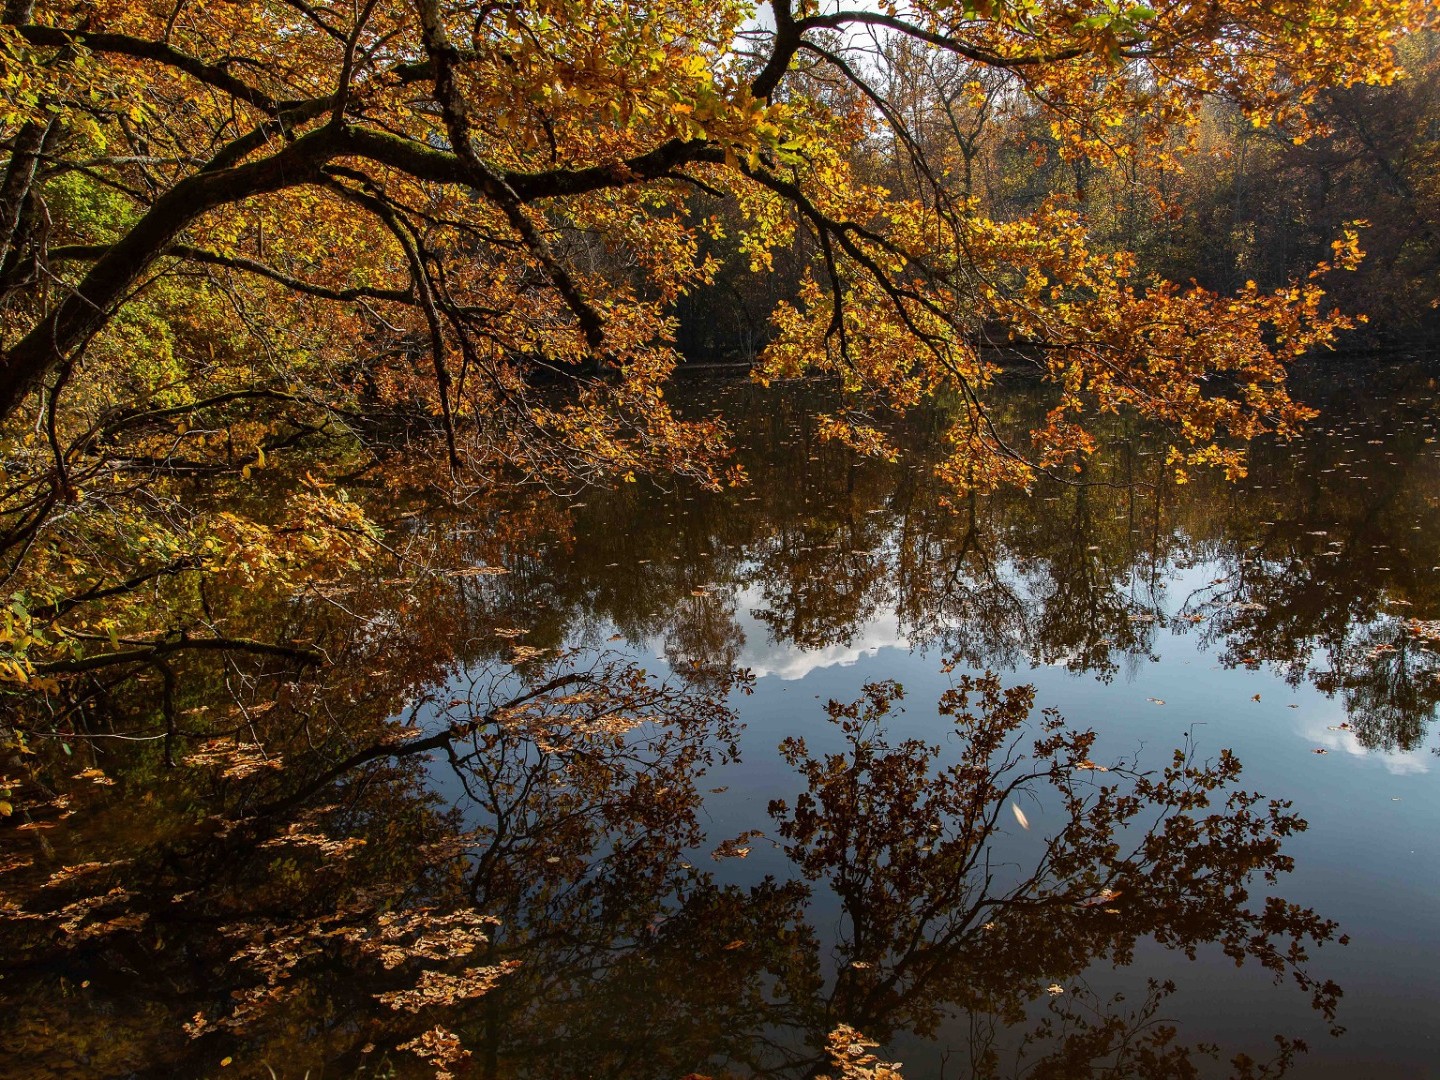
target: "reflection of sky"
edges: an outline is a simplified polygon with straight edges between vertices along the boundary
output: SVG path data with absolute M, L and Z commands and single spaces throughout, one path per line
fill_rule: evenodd
M 1284 843 L 1297 868 L 1274 888 L 1254 882 L 1255 902 L 1272 892 L 1338 920 L 1352 944 L 1317 949 L 1311 968 L 1345 987 L 1340 1020 L 1349 1030 L 1339 1041 L 1325 1038 L 1300 995 L 1289 995 L 1253 965 L 1239 972 L 1215 950 L 1203 951 L 1199 962 L 1142 945 L 1143 967 L 1109 975 L 1098 964 L 1088 975 L 1105 989 L 1133 993 L 1144 976 L 1173 979 L 1183 987 L 1169 1014 L 1181 1018 L 1186 1037 L 1262 1052 L 1275 1030 L 1312 1037 L 1312 1053 L 1301 1057 L 1297 1074 L 1317 1080 L 1345 1080 L 1357 1076 L 1438 1075 L 1414 1070 L 1432 1036 L 1435 1006 L 1416 1003 L 1440 1001 L 1440 969 L 1432 930 L 1440 891 L 1440 861 L 1429 856 L 1440 820 L 1427 747 L 1409 753 L 1366 751 L 1346 729 L 1344 704 L 1307 684 L 1291 688 L 1274 669 L 1221 668 L 1191 623 L 1158 631 L 1153 660 L 1141 658 L 1130 681 L 1108 684 L 1052 666 L 1003 673 L 1005 683 L 1035 683 L 1038 707 L 1055 706 L 1073 726 L 1100 731 L 1093 758 L 1108 761 L 1137 754 L 1141 769 L 1163 768 L 1173 748 L 1191 738 L 1197 760 L 1212 761 L 1227 747 L 1245 764 L 1237 786 L 1289 801 L 1312 827 Z M 711 841 L 765 824 L 754 809 L 775 797 L 793 800 L 803 783 L 774 751 L 780 739 L 802 734 L 816 756 L 842 749 L 837 731 L 822 718 L 825 699 L 854 700 L 866 680 L 897 678 L 907 690 L 903 708 L 885 721 L 889 739 L 916 738 L 941 744 L 943 761 L 957 749 L 933 710 L 937 695 L 953 683 L 939 671 L 939 656 L 911 654 L 888 612 L 859 628 L 850 648 L 809 651 L 770 641 L 769 628 L 750 617 L 754 593 L 740 592 L 736 604 L 746 639 L 744 658 L 762 677 L 753 696 L 735 701 L 744 723 L 741 764 L 716 771 L 712 782 L 729 790 L 706 801 Z M 1061 816 L 1045 798 L 1020 800 L 1032 827 L 1026 834 L 1005 814 L 995 848 L 996 862 L 1028 867 Z M 891 1048 L 917 1080 L 946 1075 L 942 1050 L 965 1044 L 964 1020 L 941 1030 L 937 1044 L 901 1036 Z M 694 860 L 742 888 L 767 873 L 784 880 L 795 870 L 771 843 L 757 839 L 750 858 L 712 863 L 701 850 Z M 1222 572 L 1215 563 L 1170 569 L 1167 607 L 1173 610 Z M 840 919 L 836 901 L 822 893 L 811 913 L 823 927 Z
M 1125 670 L 1125 682 L 1148 681 L 1166 685 L 1157 698 L 1169 698 L 1172 704 L 1196 693 L 1207 701 L 1226 699 L 1247 707 L 1255 690 L 1263 690 L 1266 702 L 1295 693 L 1268 664 L 1262 672 L 1220 667 L 1214 663 L 1214 647 L 1203 649 L 1200 640 L 1207 626 L 1176 619 L 1183 610 L 1211 618 L 1224 615 L 1230 605 L 1212 606 L 1205 601 L 1219 583 L 1228 583 L 1235 568 L 1220 560 L 1201 559 L 1191 563 L 1169 559 L 1116 584 L 1119 594 L 1128 596 L 1136 614 L 1145 621 L 1155 612 L 1166 624 L 1147 645 L 1128 654 L 1118 649 L 1111 655 Z M 913 646 L 895 608 L 882 608 L 855 626 L 846 643 L 811 649 L 775 635 L 774 629 L 756 616 L 768 605 L 762 586 L 751 585 L 735 588 L 732 615 L 744 643 L 735 662 L 758 677 L 793 683 L 825 670 L 860 668 L 863 673 L 841 681 L 858 688 L 865 678 L 876 678 L 874 660 L 884 650 L 893 650 L 881 667 L 890 667 Z M 1303 711 L 1289 713 L 1291 735 L 1310 749 L 1322 748 L 1355 759 L 1371 759 L 1393 775 L 1429 773 L 1432 753 L 1428 739 L 1411 751 L 1366 749 L 1351 730 L 1338 726 L 1347 719 L 1342 701 L 1312 691 L 1303 694 Z M 994 569 L 998 580 L 1032 612 L 1042 603 L 1030 578 L 1008 559 Z M 1044 660 L 1034 656 L 1015 675 L 1027 681 L 1039 681 L 1038 669 L 1049 667 L 1062 674 L 1072 654 Z M 665 639 L 659 636 L 639 648 L 636 655 L 665 660 Z M 1113 703 L 1116 699 L 1097 685 L 1096 693 Z M 1065 697 L 1075 699 L 1077 688 L 1072 684 Z M 927 669 L 939 658 L 931 656 L 923 661 Z M 1325 658 L 1315 655 L 1312 664 Z
M 1317 1042 L 1297 1071 L 1307 1077 L 1437 1075 L 1414 1068 L 1429 1053 L 1440 996 L 1440 953 L 1433 928 L 1440 908 L 1440 866 L 1432 840 L 1440 828 L 1440 801 L 1431 782 L 1433 733 L 1413 751 L 1366 750 L 1346 724 L 1344 696 L 1327 697 L 1307 676 L 1333 662 L 1322 644 L 1290 670 L 1270 664 L 1223 666 L 1218 655 L 1245 640 L 1222 632 L 1230 623 L 1247 626 L 1245 577 L 1283 574 L 1292 556 L 1255 566 L 1267 551 L 1241 522 L 1224 539 L 1164 538 L 1158 564 L 1138 553 L 1139 562 L 1108 560 L 1094 547 L 1095 568 L 1116 617 L 1096 630 L 1141 646 L 1112 656 L 1126 677 L 1105 682 L 1063 667 L 1075 654 L 1056 656 L 1031 647 L 1043 631 L 1046 600 L 1071 600 L 1044 560 L 992 551 L 995 594 L 1009 605 L 990 631 L 1014 637 L 994 654 L 1033 658 L 1001 673 L 1004 683 L 1035 683 L 1038 707 L 1055 707 L 1076 727 L 1097 729 L 1096 761 L 1136 756 L 1142 769 L 1163 768 L 1173 748 L 1189 740 L 1201 762 L 1231 749 L 1245 765 L 1238 786 L 1290 801 L 1312 828 L 1284 842 L 1297 864 L 1277 893 L 1339 920 L 1352 945 L 1321 949 L 1312 970 L 1338 980 L 1348 992 L 1339 1019 L 1351 1029 L 1343 1040 Z M 885 719 L 886 737 L 935 741 L 951 756 L 958 745 L 934 712 L 934 701 L 953 681 L 940 673 L 939 651 L 909 652 L 922 633 L 903 626 L 894 608 L 883 606 L 851 631 L 848 642 L 810 650 L 782 638 L 754 613 L 768 606 L 763 589 L 753 584 L 725 597 L 740 644 L 736 661 L 759 678 L 753 696 L 734 699 L 742 721 L 742 762 L 713 770 L 703 816 L 709 840 L 686 857 L 742 889 L 769 873 L 784 881 L 796 872 L 773 839 L 755 839 L 749 858 L 711 862 L 710 845 L 768 823 L 762 809 L 771 798 L 794 799 L 803 784 L 775 751 L 780 740 L 802 735 L 816 755 L 842 750 L 838 732 L 824 720 L 825 700 L 854 701 L 866 680 L 897 679 L 907 690 L 903 708 Z M 1302 998 L 1289 998 L 1254 968 L 1237 975 L 1227 960 L 1206 952 L 1199 963 L 1153 949 L 1129 976 L 1172 977 L 1191 988 L 1182 1007 L 1187 1035 L 1262 1051 L 1274 1030 L 1313 1035 Z M 995 855 L 1017 867 L 1030 865 L 1060 818 L 1054 804 L 1021 800 L 1032 830 L 1019 832 L 1007 813 Z M 895 575 L 899 519 L 867 518 L 866 541 Z M 895 1048 L 917 1080 L 941 1074 L 935 1045 L 913 1041 Z M 636 643 L 635 653 L 654 671 L 666 652 L 663 636 Z M 1378 611 L 1346 613 L 1344 640 L 1359 640 Z M 836 924 L 838 907 L 822 890 L 813 913 L 822 928 Z M 742 553 L 728 580 L 755 582 L 762 568 Z M 1124 634 L 1127 613 L 1138 632 L 1159 616 L 1153 633 Z M 965 598 L 984 604 L 988 594 L 972 590 Z M 944 1032 L 940 1042 L 961 1041 L 964 1033 Z M 1273 891 L 1257 881 L 1254 900 Z M 591 632 L 603 641 L 609 626 Z
M 1135 755 L 1142 770 L 1164 767 L 1173 748 L 1192 739 L 1197 760 L 1213 761 L 1224 748 L 1234 750 L 1246 768 L 1237 786 L 1290 801 L 1311 829 L 1284 842 L 1297 867 L 1274 888 L 1253 882 L 1255 903 L 1274 892 L 1338 921 L 1352 944 L 1319 949 L 1310 967 L 1347 990 L 1339 1018 L 1349 1031 L 1342 1040 L 1325 1040 L 1302 995 L 1288 994 L 1252 965 L 1240 973 L 1215 950 L 1203 950 L 1199 962 L 1142 943 L 1139 966 L 1115 973 L 1096 963 L 1085 976 L 1107 992 L 1136 993 L 1143 978 L 1174 979 L 1183 989 L 1168 1013 L 1181 1021 L 1185 1038 L 1262 1052 L 1275 1030 L 1312 1038 L 1313 1052 L 1301 1058 L 1299 1074 L 1317 1080 L 1347 1080 L 1354 1076 L 1433 1075 L 1414 1069 L 1431 1043 L 1440 976 L 1433 929 L 1440 892 L 1440 861 L 1433 858 L 1433 838 L 1440 826 L 1427 746 L 1412 752 L 1366 751 L 1345 724 L 1345 705 L 1306 682 L 1292 688 L 1273 668 L 1222 667 L 1204 641 L 1204 625 L 1179 621 L 1157 631 L 1152 648 L 1136 654 L 1130 679 L 1108 683 L 1050 665 L 1001 673 L 1005 683 L 1035 683 L 1038 708 L 1057 707 L 1073 726 L 1100 732 L 1092 757 L 1108 762 Z M 867 680 L 896 679 L 907 689 L 902 708 L 885 719 L 889 739 L 915 738 L 941 746 L 941 764 L 952 762 L 958 744 L 933 709 L 937 695 L 952 685 L 934 650 L 913 652 L 894 609 L 883 609 L 855 628 L 849 644 L 808 650 L 781 639 L 754 613 L 766 605 L 761 587 L 738 588 L 728 604 L 743 641 L 737 661 L 758 676 L 754 695 L 733 700 L 743 723 L 740 763 L 716 766 L 703 779 L 705 841 L 683 857 L 728 885 L 746 889 L 768 874 L 783 882 L 796 875 L 763 809 L 771 799 L 794 800 L 804 783 L 775 751 L 781 739 L 802 735 L 815 756 L 843 749 L 838 730 L 824 720 L 825 700 L 853 701 Z M 1032 831 L 1021 832 L 1006 813 L 992 847 L 995 864 L 1013 873 L 1035 864 L 1062 816 L 1044 791 L 1037 797 L 1019 797 Z M 1136 580 L 1128 584 L 1138 610 L 1214 612 L 1203 600 L 1223 563 L 1163 566 L 1164 590 L 1155 597 Z M 965 1042 L 964 1018 L 941 1027 L 936 1043 L 900 1034 L 891 1046 L 915 1080 L 947 1076 L 943 1053 Z M 663 637 L 638 643 L 609 642 L 660 676 L 665 672 Z M 771 835 L 750 840 L 749 858 L 714 861 L 709 851 L 722 839 L 760 828 Z M 818 887 L 810 914 L 823 936 L 842 919 L 837 898 Z M 439 761 L 431 769 L 440 793 L 458 801 L 462 793 L 450 768 Z M 1004 575 L 1027 609 L 1036 601 L 1024 577 L 1006 565 Z M 603 643 L 610 627 L 591 626 L 587 636 Z M 428 731 L 436 718 L 424 709 L 417 719 Z
M 1341 752 L 1356 758 L 1363 758 L 1380 764 L 1392 775 L 1422 774 L 1430 771 L 1432 755 L 1420 748 L 1411 751 L 1368 749 L 1361 744 L 1352 729 L 1338 727 L 1344 720 L 1345 712 L 1342 706 L 1335 703 L 1331 717 L 1321 712 L 1303 713 L 1297 726 L 1302 737 L 1316 748 L 1323 748 L 1332 752 Z
M 883 647 L 909 648 L 909 642 L 900 631 L 898 618 L 894 611 L 883 611 L 874 618 L 857 626 L 848 645 L 833 645 L 820 649 L 803 649 L 788 641 L 774 641 L 768 626 L 755 617 L 754 612 L 765 605 L 763 590 L 757 586 L 738 591 L 736 621 L 744 636 L 745 644 L 738 659 L 739 666 L 749 668 L 757 677 L 774 676 L 785 681 L 795 681 L 821 668 L 854 666 L 862 657 L 874 657 Z

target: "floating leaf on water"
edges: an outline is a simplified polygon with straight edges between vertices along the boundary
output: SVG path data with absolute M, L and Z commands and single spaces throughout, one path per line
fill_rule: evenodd
M 1166 705 L 1166 700 L 1155 697 L 1148 697 L 1147 700 L 1151 703 L 1158 705 Z
M 747 858 L 751 851 L 748 841 L 753 838 L 763 836 L 762 832 L 758 830 L 750 830 L 722 842 L 712 851 L 712 858 L 717 860 L 727 858 Z

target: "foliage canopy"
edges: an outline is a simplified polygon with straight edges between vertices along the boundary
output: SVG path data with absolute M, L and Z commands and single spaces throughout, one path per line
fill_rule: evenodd
M 1365 0 L 1329 5 L 1257 3 L 889 3 L 850 10 L 776 0 L 761 19 L 741 1 L 309 4 L 305 2 L 44 4 L 11 0 L 2 43 L 9 59 L 3 129 L 10 160 L 0 201 L 5 278 L 0 416 L 14 417 L 47 382 L 75 383 L 65 394 L 83 412 L 84 386 L 110 406 L 156 397 L 192 416 L 217 393 L 303 394 L 321 408 L 417 402 L 444 419 L 454 459 L 456 419 L 505 415 L 513 437 L 504 448 L 526 468 L 696 468 L 713 480 L 718 431 L 673 419 L 660 392 L 674 362 L 668 306 L 712 273 L 698 240 L 725 227 L 703 204 L 721 198 L 737 206 L 741 246 L 757 270 L 801 231 L 815 257 L 796 302 L 779 306 L 763 376 L 832 371 L 850 388 L 903 408 L 944 389 L 969 403 L 953 432 L 952 478 L 969 486 L 1021 480 L 1088 447 L 1077 418 L 1086 408 L 1132 406 L 1175 425 L 1177 459 L 1239 465 L 1215 440 L 1289 428 L 1300 416 L 1283 391 L 1283 361 L 1327 339 L 1341 322 L 1323 311 L 1314 281 L 1227 297 L 1137 277 L 1127 254 L 1092 250 L 1083 217 L 1057 199 L 1023 220 L 990 220 L 907 130 L 895 92 L 866 65 L 863 42 L 911 43 L 952 56 L 1040 108 L 1067 156 L 1104 163 L 1165 156 L 1207 95 L 1230 97 L 1253 123 L 1303 126 L 1318 87 L 1392 80 L 1397 36 L 1426 17 L 1420 0 Z M 1066 392 L 1032 448 L 1004 446 L 986 420 L 983 392 L 995 373 L 978 348 L 992 328 L 1046 348 L 1040 365 Z M 867 179 L 856 150 L 882 135 L 900 139 L 922 184 L 904 198 Z M 542 370 L 580 387 L 562 406 L 536 402 L 532 386 Z M 878 433 L 849 416 L 836 418 L 835 433 L 883 450 Z M 81 448 L 118 436 L 113 419 L 96 430 L 92 407 Z M 1204 378 L 1233 375 L 1233 393 L 1201 389 Z M 1356 243 L 1341 238 L 1334 263 L 1350 265 Z

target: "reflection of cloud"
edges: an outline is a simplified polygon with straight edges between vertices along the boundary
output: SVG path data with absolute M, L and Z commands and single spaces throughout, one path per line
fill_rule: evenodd
M 789 641 L 770 641 L 770 629 L 752 615 L 752 611 L 764 605 L 763 593 L 758 587 L 740 590 L 737 596 L 737 623 L 741 628 L 745 644 L 737 661 L 740 666 L 750 668 L 758 678 L 771 675 L 785 681 L 800 680 L 816 669 L 853 665 L 863 657 L 873 656 L 885 647 L 910 648 L 909 640 L 900 632 L 896 612 L 886 611 L 856 627 L 848 645 L 833 645 L 818 649 L 804 649 Z
M 1417 750 L 1411 751 L 1368 749 L 1360 743 L 1353 729 L 1334 730 L 1323 723 L 1324 717 L 1308 717 L 1300 729 L 1302 735 L 1316 746 L 1358 757 L 1379 761 L 1391 775 L 1425 774 L 1430 771 L 1429 755 Z

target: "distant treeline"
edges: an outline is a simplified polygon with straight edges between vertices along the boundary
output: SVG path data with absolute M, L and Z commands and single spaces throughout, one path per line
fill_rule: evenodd
M 1299 140 L 1286 125 L 1257 125 L 1221 97 L 1212 99 L 1197 129 L 1160 148 L 1142 141 L 1139 124 L 1113 116 L 1081 155 L 1057 140 L 1045 109 L 1020 91 L 1016 78 L 922 46 L 887 45 L 872 57 L 904 124 L 854 148 L 864 175 L 902 198 L 955 201 L 999 221 L 1017 221 L 1058 199 L 1084 213 L 1093 242 L 1134 254 L 1137 283 L 1155 276 L 1229 293 L 1251 282 L 1268 291 L 1307 277 L 1351 228 L 1366 256 L 1359 270 L 1329 273 L 1322 282 L 1334 305 L 1364 320 L 1341 342 L 1341 348 L 1432 347 L 1440 338 L 1440 33 L 1414 33 L 1402 45 L 1406 77 L 1393 83 L 1316 91 L 1302 118 L 1320 132 Z M 693 362 L 742 361 L 753 357 L 768 340 L 770 314 L 778 301 L 792 298 L 817 251 L 801 221 L 790 249 L 773 252 L 770 265 L 753 265 L 733 210 L 733 225 L 708 243 L 718 268 L 712 284 L 680 298 L 675 309 L 678 347 Z M 927 175 L 916 175 L 906 138 L 924 148 L 927 161 L 944 163 Z M 699 199 L 695 213 L 727 220 L 727 207 Z M 1112 148 L 1108 166 L 1093 154 L 1095 143 Z

